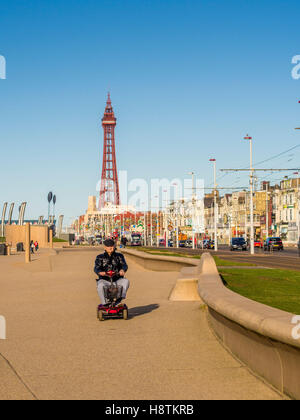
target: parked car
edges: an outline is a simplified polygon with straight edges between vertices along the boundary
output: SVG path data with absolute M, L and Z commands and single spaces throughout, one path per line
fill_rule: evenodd
M 231 251 L 239 250 L 246 251 L 247 251 L 247 243 L 245 239 L 243 238 L 232 238 L 231 243 L 231 248 L 230 246 Z
M 101 245 L 103 242 L 102 236 L 100 235 L 96 235 L 95 238 L 96 243 L 99 245 Z
M 184 240 L 180 240 L 179 243 L 179 247 L 181 248 L 185 248 L 186 246 L 186 241 Z
M 254 240 L 254 247 L 257 248 L 263 248 L 263 244 L 260 240 L 256 240 L 255 242 Z
M 185 246 L 187 248 L 193 248 L 193 241 L 191 240 L 187 240 Z
M 165 247 L 166 246 L 166 242 L 165 239 L 160 239 L 159 242 L 159 247 Z
M 268 237 L 264 244 L 264 250 L 266 251 L 270 251 L 275 249 L 279 251 L 283 251 L 284 249 L 283 244 L 281 238 L 275 237 L 270 237 L 269 239 Z
M 131 237 L 131 246 L 142 246 L 142 242 L 141 235 L 137 234 L 132 234 Z
M 168 246 L 170 247 L 174 247 L 174 241 L 171 239 L 169 239 L 168 242 Z
M 215 248 L 215 244 L 213 240 L 204 240 L 203 243 L 203 248 L 206 249 L 213 249 Z

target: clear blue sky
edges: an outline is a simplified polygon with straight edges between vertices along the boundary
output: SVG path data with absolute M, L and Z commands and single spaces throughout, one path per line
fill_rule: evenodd
M 29 201 L 27 218 L 47 214 L 46 195 L 52 189 L 58 196 L 58 212 L 70 217 L 83 213 L 87 206 L 88 195 L 95 194 L 95 187 L 101 173 L 102 133 L 100 122 L 109 88 L 118 122 L 117 131 L 118 169 L 129 170 L 129 178 L 184 177 L 192 169 L 210 185 L 212 178 L 212 169 L 208 162 L 209 157 L 216 157 L 219 167 L 246 167 L 248 160 L 248 146 L 241 140 L 248 131 L 255 139 L 256 162 L 300 143 L 300 133 L 292 129 L 300 124 L 300 81 L 291 79 L 292 57 L 300 52 L 299 17 L 300 7 L 299 0 L 180 0 L 70 0 L 12 0 L 0 3 L 0 53 L 7 59 L 7 80 L 0 80 L 0 123 L 1 157 L 0 206 L 5 201 Z M 282 159 L 273 161 L 272 166 L 300 165 L 300 152 L 296 150 Z M 223 185 L 247 185 L 246 177 L 227 176 L 221 181 Z

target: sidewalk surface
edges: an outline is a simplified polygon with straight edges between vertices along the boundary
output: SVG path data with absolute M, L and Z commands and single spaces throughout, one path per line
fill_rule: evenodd
M 111 320 L 100 323 L 95 316 L 98 302 L 93 264 L 97 253 L 92 250 L 60 251 L 59 255 L 50 255 L 45 251 L 29 265 L 25 266 L 22 256 L 0 257 L 0 315 L 5 316 L 7 324 L 7 340 L 0 340 L 0 399 L 218 399 L 282 399 L 277 393 L 251 374 L 225 351 L 212 334 L 208 326 L 205 312 L 198 303 L 169 302 L 168 297 L 179 273 L 151 272 L 143 269 L 128 259 L 130 266 L 128 277 L 131 282 L 127 303 L 130 309 L 130 320 Z

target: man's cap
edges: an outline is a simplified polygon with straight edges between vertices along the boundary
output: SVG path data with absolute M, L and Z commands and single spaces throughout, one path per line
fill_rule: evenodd
M 112 239 L 106 239 L 104 242 L 104 246 L 108 247 L 112 247 L 115 246 L 115 241 Z

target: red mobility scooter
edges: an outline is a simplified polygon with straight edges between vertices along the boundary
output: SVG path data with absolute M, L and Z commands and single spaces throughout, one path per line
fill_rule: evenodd
M 113 281 L 113 277 L 117 274 L 113 270 L 106 273 L 110 280 L 110 285 L 105 287 L 104 288 L 104 295 L 108 304 L 106 305 L 99 305 L 97 311 L 97 316 L 100 322 L 111 318 L 128 320 L 128 308 L 126 304 L 116 304 L 116 302 L 122 298 L 123 287 L 116 285 Z

